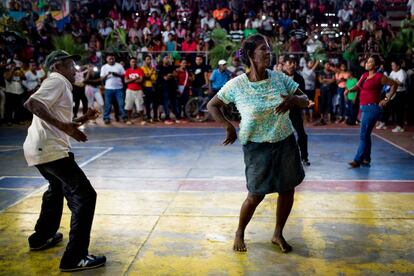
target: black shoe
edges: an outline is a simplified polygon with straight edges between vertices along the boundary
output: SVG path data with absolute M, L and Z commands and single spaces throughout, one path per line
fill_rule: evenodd
M 302 161 L 303 165 L 308 167 L 308 166 L 312 165 L 311 164 L 308 159 L 303 159 Z
M 105 119 L 107 120 L 104 120 L 104 122 L 106 125 L 110 124 L 110 120 L 109 119 Z
M 66 265 L 61 263 L 60 266 L 60 270 L 63 272 L 70 272 L 84 270 L 92 269 L 100 267 L 106 264 L 106 258 L 105 256 L 101 256 L 87 255 L 74 264 L 70 264 Z
M 31 241 L 30 236 L 29 238 L 30 251 L 37 251 L 44 250 L 48 248 L 52 247 L 57 244 L 63 240 L 63 234 L 59 232 L 57 232 L 54 236 L 50 238 L 43 242 L 39 242 Z
M 351 167 L 350 168 L 354 169 L 352 168 L 359 168 L 360 166 L 360 164 L 359 163 L 355 161 L 352 161 L 347 164 Z

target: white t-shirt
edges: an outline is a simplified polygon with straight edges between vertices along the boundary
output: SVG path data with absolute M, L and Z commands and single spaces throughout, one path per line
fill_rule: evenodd
M 397 93 L 398 92 L 406 91 L 406 84 L 407 76 L 406 72 L 402 69 L 398 70 L 400 71 L 394 72 L 396 71 L 391 71 L 389 77 L 394 80 L 398 80 L 400 83 L 400 84 L 397 89 Z
M 116 63 L 113 65 L 105 64 L 101 69 L 100 75 L 101 77 L 105 77 L 108 73 L 113 72 L 115 72 L 123 76 L 125 73 L 125 71 L 122 65 L 118 63 Z M 115 76 L 113 76 L 109 75 L 105 82 L 105 89 L 123 89 L 123 85 L 122 78 Z
M 45 76 L 45 72 L 42 70 L 36 70 L 35 74 L 30 70 L 25 73 L 26 80 L 23 81 L 23 85 L 27 88 L 28 91 L 30 91 L 37 87 L 40 83 L 40 79 L 44 77 Z
M 349 9 L 348 10 L 343 9 L 339 10 L 339 11 L 337 16 L 344 22 L 350 22 L 352 14 L 353 14 L 353 11 Z
M 205 24 L 207 24 L 209 28 L 209 29 L 213 30 L 216 24 L 216 22 L 214 18 L 210 17 L 210 19 L 207 19 L 207 17 L 203 17 L 205 18 L 202 18 L 200 22 L 201 26 L 202 30 L 203 29 Z
M 301 74 L 304 79 L 305 85 L 305 90 L 314 90 L 315 88 L 315 84 L 316 76 L 315 72 L 307 67 L 307 65 L 305 65 L 302 70 L 303 71 L 300 71 Z
M 23 145 L 24 153 L 28 165 L 32 166 L 46 163 L 61 159 L 69 156 L 70 140 L 69 136 L 54 126 L 46 122 L 33 114 L 33 120 L 28 130 L 28 134 Z M 45 105 L 52 116 L 58 120 L 64 122 L 72 122 L 73 112 L 72 86 L 66 78 L 57 72 L 53 72 L 47 79 L 45 79 L 40 87 L 31 97 Z

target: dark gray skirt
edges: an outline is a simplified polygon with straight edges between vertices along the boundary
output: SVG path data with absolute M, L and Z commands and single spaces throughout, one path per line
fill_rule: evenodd
M 247 188 L 250 193 L 256 195 L 263 195 L 278 192 L 286 192 L 291 190 L 302 182 L 305 176 L 301 161 L 298 147 L 296 141 L 295 137 L 293 134 L 283 140 L 275 143 L 259 143 L 249 142 L 243 146 L 244 160 L 246 166 L 245 171 L 247 182 Z

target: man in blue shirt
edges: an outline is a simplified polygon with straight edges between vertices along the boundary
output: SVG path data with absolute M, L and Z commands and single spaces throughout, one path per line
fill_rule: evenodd
M 218 68 L 214 70 L 213 71 L 210 77 L 209 92 L 210 97 L 212 97 L 217 94 L 217 93 L 224 85 L 228 81 L 231 79 L 232 75 L 230 71 L 228 71 L 226 66 L 227 62 L 223 59 L 218 61 Z

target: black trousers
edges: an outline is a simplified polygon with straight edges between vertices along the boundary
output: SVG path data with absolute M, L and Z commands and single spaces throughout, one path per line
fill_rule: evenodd
M 88 102 L 87 98 L 85 94 L 85 87 L 81 87 L 74 85 L 73 86 L 73 94 L 74 108 L 73 106 L 74 119 L 75 117 L 76 119 L 80 104 L 81 100 L 82 102 L 82 111 L 85 115 L 88 109 Z
M 23 109 L 22 99 L 22 95 L 15 94 L 13 93 L 5 92 L 5 112 L 4 117 L 5 115 L 5 121 L 8 123 L 16 123 L 20 122 L 22 118 Z
M 305 131 L 301 111 L 302 110 L 298 108 L 294 108 L 290 110 L 289 116 L 293 126 L 297 134 L 298 138 L 297 142 L 300 150 L 302 160 L 308 160 L 308 137 Z
M 29 242 L 37 240 L 45 240 L 53 236 L 57 231 L 60 225 L 63 207 L 63 198 L 66 198 L 68 206 L 71 211 L 71 221 L 69 239 L 62 261 L 65 263 L 71 263 L 76 262 L 81 258 L 88 254 L 88 250 L 90 239 L 90 235 L 96 203 L 96 193 L 91 184 L 81 169 L 74 160 L 74 155 L 70 153 L 69 157 L 36 166 L 41 174 L 49 181 L 49 186 L 47 191 L 43 194 L 41 212 L 35 227 L 35 233 L 29 238 Z
M 158 118 L 158 112 L 159 98 L 156 92 L 153 88 L 154 87 L 143 87 L 144 96 L 144 100 L 146 111 L 147 120 L 152 118 L 151 113 L 151 108 L 153 112 L 153 119 L 157 120 Z
M 333 91 L 331 87 L 329 86 L 321 86 L 320 89 L 320 104 L 319 108 L 321 116 L 323 119 L 323 115 L 327 115 L 328 113 L 332 113 L 332 97 Z
M 396 92 L 395 98 L 391 101 L 392 105 L 392 108 L 395 113 L 396 117 L 396 121 L 397 125 L 403 128 L 404 126 L 404 120 L 406 101 L 405 103 L 406 96 L 406 92 L 404 91 L 400 91 L 402 92 Z

